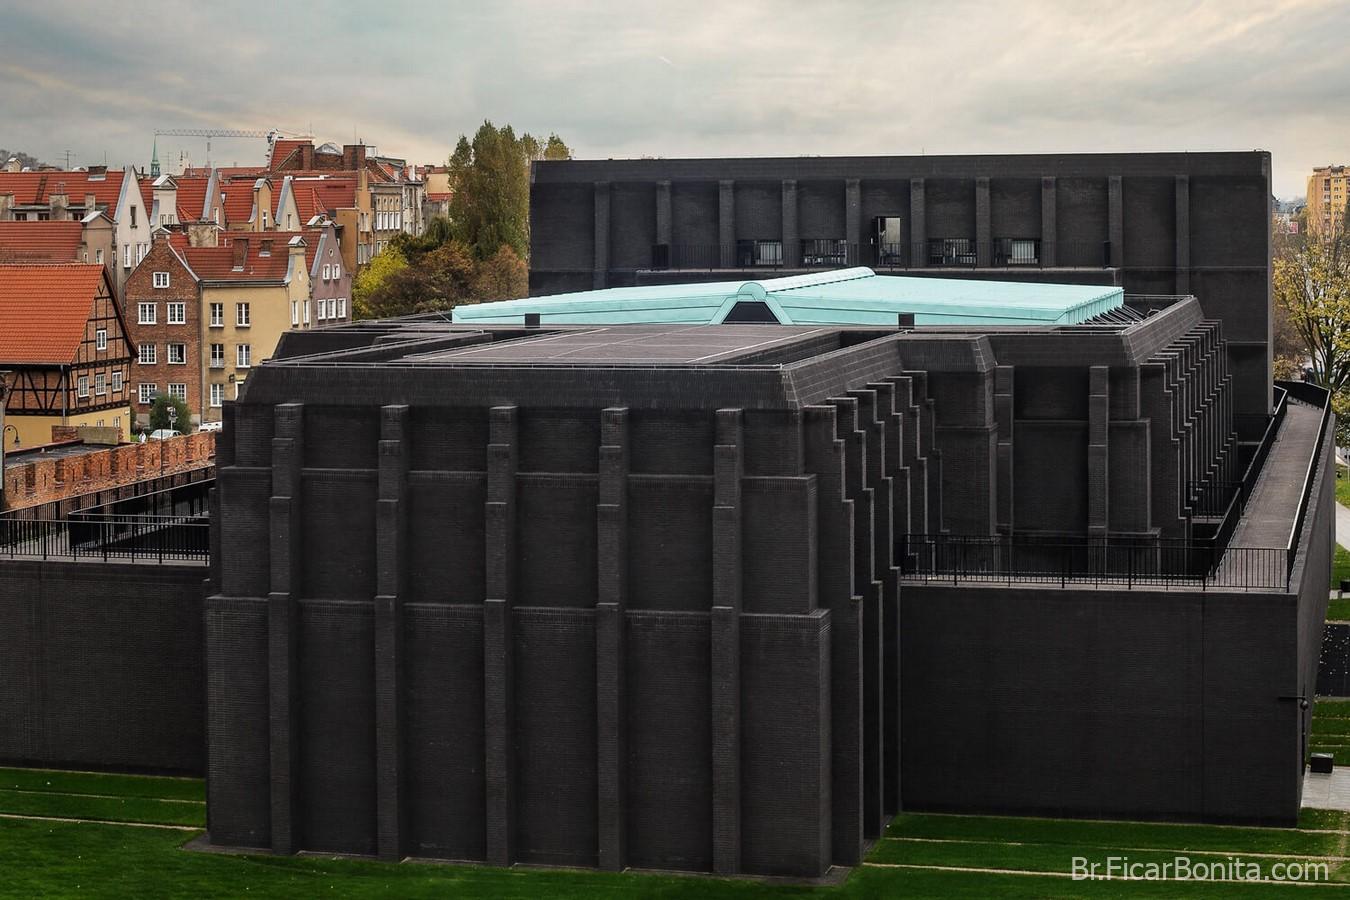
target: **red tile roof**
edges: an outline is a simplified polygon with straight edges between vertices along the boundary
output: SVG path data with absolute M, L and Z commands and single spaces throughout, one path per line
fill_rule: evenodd
M 88 172 L 70 171 L 55 171 L 20 173 L 0 173 L 0 194 L 12 194 L 17 205 L 48 204 L 50 196 L 62 186 L 72 205 L 83 205 L 86 194 L 94 193 L 97 205 L 108 210 L 111 216 L 115 212 L 125 174 L 122 170 L 111 170 L 104 176 L 92 175 Z
M 177 200 L 179 221 L 185 223 L 202 221 L 202 213 L 205 202 L 207 189 L 209 181 L 209 177 L 181 177 L 175 179 L 177 186 Z
M 256 179 L 243 178 L 228 180 L 220 186 L 224 197 L 224 211 L 226 223 L 230 225 L 249 222 L 253 213 L 254 196 L 253 192 Z
M 322 232 L 318 230 L 308 230 L 301 232 L 276 232 L 221 233 L 218 247 L 188 247 L 186 237 L 175 235 L 171 242 L 199 278 L 208 281 L 283 281 L 288 273 L 289 241 L 298 234 L 306 241 L 306 267 L 311 269 Z M 234 267 L 236 244 L 248 241 L 248 250 L 242 270 L 236 271 Z M 261 255 L 263 241 L 271 241 L 270 255 Z
M 104 267 L 97 264 L 68 264 L 64 265 L 0 265 L 0 365 L 43 364 L 62 365 L 72 363 L 75 359 L 105 273 Z
M 427 192 L 426 195 L 427 199 L 432 201 L 439 202 L 450 201 L 452 194 L 449 192 Z
M 148 215 L 152 213 L 153 209 L 153 185 L 155 179 L 146 177 L 138 179 L 139 193 L 140 191 L 144 209 Z
M 304 145 L 312 145 L 312 139 L 278 139 L 273 143 L 269 163 L 272 170 L 276 169 Z
M 0 263 L 11 262 L 40 262 L 63 263 L 80 261 L 79 256 L 83 227 L 80 221 L 29 221 L 25 222 L 0 222 Z

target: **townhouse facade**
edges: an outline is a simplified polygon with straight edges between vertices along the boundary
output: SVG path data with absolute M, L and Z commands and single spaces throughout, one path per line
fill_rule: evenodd
M 132 362 L 132 399 L 135 425 L 138 429 L 148 426 L 151 408 L 156 396 L 163 394 L 182 399 L 192 412 L 192 424 L 199 424 L 204 406 L 200 289 L 199 280 L 167 233 L 160 232 L 146 257 L 128 278 L 124 295 L 126 311 L 134 354 Z
M 126 431 L 130 428 L 129 387 L 130 348 L 128 329 L 107 267 L 93 263 L 0 265 L 0 370 L 9 370 L 10 391 L 6 404 L 5 439 L 10 449 L 43 445 L 52 442 L 52 426 L 107 426 Z
M 114 257 L 115 225 L 105 213 L 96 210 L 77 220 L 0 221 L 0 263 L 94 263 L 111 267 Z

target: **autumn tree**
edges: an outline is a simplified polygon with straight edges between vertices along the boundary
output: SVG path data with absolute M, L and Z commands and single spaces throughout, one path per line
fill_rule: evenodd
M 473 299 L 478 268 L 468 249 L 463 244 L 452 240 L 422 255 L 416 264 L 406 264 L 390 274 L 363 300 L 362 317 L 386 318 L 452 309 L 457 303 Z
M 484 302 L 519 298 L 528 295 L 528 269 L 525 263 L 510 247 L 503 245 L 491 257 L 478 263 L 471 289 L 473 302 Z
M 373 258 L 367 266 L 359 271 L 353 279 L 352 298 L 354 319 L 363 319 L 377 317 L 372 311 L 370 298 L 380 289 L 387 280 L 408 266 L 407 259 L 398 247 L 392 242 L 385 250 Z
M 1313 380 L 1336 393 L 1350 388 L 1350 244 L 1345 227 L 1341 225 L 1326 235 L 1288 235 L 1277 238 L 1273 282 L 1277 310 L 1276 321 L 1292 330 L 1309 359 Z

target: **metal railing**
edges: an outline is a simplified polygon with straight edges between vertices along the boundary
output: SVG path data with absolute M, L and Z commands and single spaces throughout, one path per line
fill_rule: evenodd
M 1111 245 L 1101 241 L 1047 241 L 1037 238 L 1004 237 L 985 242 L 963 237 L 942 237 L 907 243 L 854 243 L 842 238 L 808 238 L 793 247 L 778 239 L 744 239 L 729 243 L 653 244 L 647 269 L 660 270 L 705 269 L 776 269 L 781 268 L 826 269 L 865 265 L 881 271 L 918 268 L 1105 268 L 1111 266 Z
M 107 515 L 101 518 L 46 520 L 0 519 L 0 558 L 4 559 L 187 562 L 205 565 L 209 560 L 210 525 L 204 518 Z
M 1306 466 L 1300 492 L 1300 503 L 1287 541 L 1287 570 L 1291 578 L 1298 547 L 1298 540 L 1305 522 L 1313 485 L 1319 466 L 1331 412 L 1330 392 L 1325 388 L 1305 382 L 1281 382 L 1280 386 L 1286 391 L 1288 396 L 1313 406 L 1320 406 L 1322 411 L 1318 424 L 1318 432 L 1313 451 Z
M 1202 589 L 1266 590 L 1286 588 L 1285 550 L 1281 548 L 1244 548 L 1226 549 L 1211 542 L 1159 539 L 1092 538 L 1062 535 L 969 536 L 965 535 L 906 535 L 896 547 L 902 578 L 912 581 L 933 582 L 1034 583 L 1068 585 L 1104 585 L 1120 587 L 1189 587 Z

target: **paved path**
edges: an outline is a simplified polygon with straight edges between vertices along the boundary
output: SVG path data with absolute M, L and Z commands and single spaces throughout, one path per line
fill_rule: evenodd
M 1342 810 L 1350 811 L 1350 767 L 1334 766 L 1331 774 L 1317 774 L 1305 769 L 1303 792 L 1303 807 Z
M 1216 573 L 1216 585 L 1253 588 L 1286 586 L 1287 558 L 1283 552 L 1289 545 L 1290 534 L 1298 512 L 1308 464 L 1316 446 L 1322 410 L 1290 399 L 1281 426 Z

